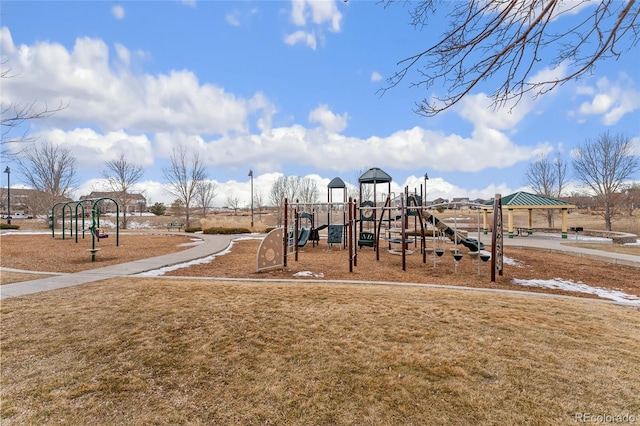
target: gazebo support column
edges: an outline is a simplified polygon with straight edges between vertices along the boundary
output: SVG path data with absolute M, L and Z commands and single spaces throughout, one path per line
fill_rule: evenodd
M 527 231 L 529 235 L 533 234 L 533 209 L 529 208 L 531 209 L 528 209 L 528 229 Z
M 485 209 L 483 211 L 483 231 L 484 235 L 487 235 L 488 233 L 488 211 L 489 210 Z
M 508 209 L 508 238 L 512 239 L 513 237 L 514 239 L 513 226 L 513 209 Z
M 568 238 L 567 229 L 567 217 L 568 209 L 564 208 L 563 207 L 561 216 L 562 218 L 562 239 L 566 239 Z

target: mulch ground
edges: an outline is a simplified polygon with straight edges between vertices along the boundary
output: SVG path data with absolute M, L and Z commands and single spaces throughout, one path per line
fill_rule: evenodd
M 402 270 L 402 256 L 393 255 L 381 248 L 379 261 L 372 248 L 364 248 L 358 252 L 357 264 L 350 273 L 348 251 L 335 247 L 328 249 L 325 241 L 315 247 L 309 244 L 302 248 L 296 262 L 292 254 L 288 259 L 288 267 L 256 273 L 256 256 L 260 239 L 235 241 L 229 253 L 216 257 L 212 262 L 176 270 L 165 274 L 172 276 L 268 279 L 308 279 L 370 281 L 434 284 L 528 291 L 597 298 L 593 295 L 523 286 L 512 283 L 514 279 L 563 279 L 622 292 L 640 297 L 639 269 L 544 251 L 505 247 L 505 257 L 517 261 L 517 265 L 505 264 L 502 276 L 497 276 L 496 282 L 490 282 L 490 261 L 479 269 L 466 254 L 461 260 L 456 271 L 454 260 L 447 247 L 447 251 L 435 266 L 429 257 L 424 264 L 419 249 L 406 258 L 406 270 Z M 192 238 L 183 235 L 121 234 L 119 248 L 115 244 L 115 238 L 100 240 L 96 262 L 91 262 L 90 255 L 91 239 L 80 240 L 77 245 L 73 239 L 53 239 L 48 235 L 2 235 L 0 239 L 1 255 L 0 266 L 31 271 L 74 272 L 161 255 L 188 248 Z M 295 276 L 304 272 L 308 276 Z

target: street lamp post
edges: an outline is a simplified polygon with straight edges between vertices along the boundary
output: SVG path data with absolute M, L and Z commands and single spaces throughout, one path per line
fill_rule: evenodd
M 254 214 L 253 185 L 253 172 L 250 168 L 248 176 L 251 178 L 251 226 L 253 232 L 254 222 Z
M 429 178 L 428 175 L 428 173 L 425 173 L 424 176 L 424 191 L 423 200 L 423 204 L 426 208 L 426 203 L 427 189 L 426 185 Z
M 11 225 L 11 213 L 10 186 L 10 168 L 8 165 L 4 171 L 6 174 L 7 172 L 7 224 Z

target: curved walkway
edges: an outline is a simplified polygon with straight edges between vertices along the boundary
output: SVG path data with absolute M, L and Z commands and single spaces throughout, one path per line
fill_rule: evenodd
M 197 236 L 203 239 L 203 243 L 190 249 L 161 256 L 74 273 L 63 274 L 0 286 L 0 299 L 30 294 L 93 282 L 108 278 L 133 275 L 206 257 L 220 252 L 226 249 L 234 239 L 241 235 L 214 235 L 202 234 Z M 533 248 L 593 259 L 631 267 L 640 268 L 640 256 L 630 255 L 568 246 L 561 243 L 571 241 L 558 238 L 535 234 L 528 237 L 504 238 L 504 245 L 525 248 Z M 491 243 L 491 235 L 481 235 L 481 239 L 486 245 Z
M 69 273 L 16 283 L 8 284 L 0 286 L 0 299 L 24 295 L 67 287 L 96 281 L 108 278 L 132 275 L 194 260 L 218 253 L 226 249 L 233 240 L 240 235 L 219 235 L 199 234 L 198 237 L 203 239 L 203 243 L 189 249 L 161 256 L 98 268 L 75 273 Z

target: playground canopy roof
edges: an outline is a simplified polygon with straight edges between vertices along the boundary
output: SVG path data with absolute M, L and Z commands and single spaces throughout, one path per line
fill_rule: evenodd
M 503 208 L 512 209 L 575 209 L 576 206 L 565 201 L 549 197 L 529 193 L 522 191 L 519 191 L 501 198 Z M 492 208 L 494 200 L 491 200 L 484 204 L 485 208 Z
M 359 179 L 359 183 L 390 183 L 392 180 L 391 176 L 379 168 L 371 168 L 366 172 L 362 175 L 361 175 Z
M 346 185 L 344 181 L 339 177 L 335 177 L 335 178 L 331 180 L 332 181 L 328 184 L 328 188 L 333 189 L 333 188 L 337 188 L 341 189 L 342 188 L 346 188 Z

